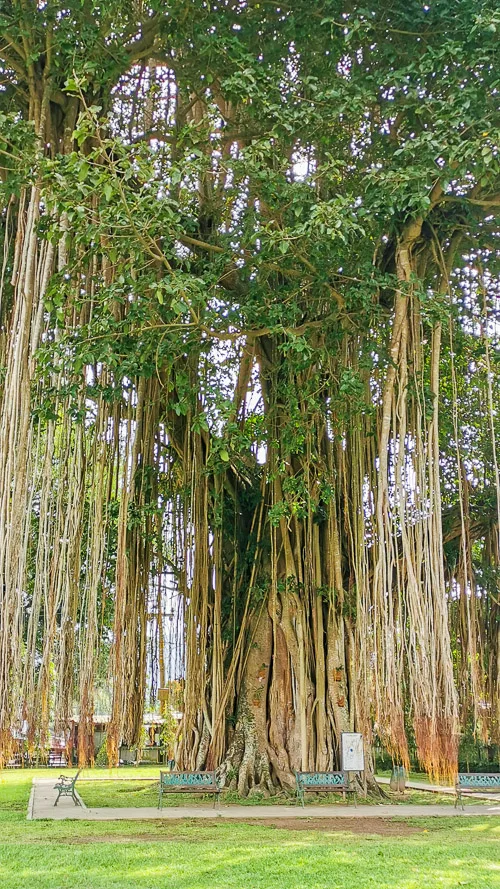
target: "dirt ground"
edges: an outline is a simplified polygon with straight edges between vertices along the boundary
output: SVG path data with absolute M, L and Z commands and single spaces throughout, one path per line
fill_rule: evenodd
M 359 835 L 372 835 L 392 837 L 407 836 L 422 833 L 422 828 L 405 822 L 382 818 L 359 819 L 353 818 L 346 819 L 310 818 L 304 817 L 304 819 L 288 819 L 284 818 L 268 819 L 238 819 L 238 823 L 244 823 L 282 830 L 297 831 L 317 831 L 321 833 L 353 833 Z M 60 840 L 65 844 L 85 845 L 95 843 L 130 843 L 137 842 L 146 843 L 161 842 L 190 841 L 197 842 L 195 838 L 177 833 L 172 836 L 167 833 L 169 825 L 181 826 L 182 822 L 172 821 L 168 826 L 163 822 L 159 825 L 157 834 L 147 833 L 138 833 L 98 835 L 66 838 Z M 205 821 L 204 825 L 213 827 L 221 823 L 217 821 Z
M 405 836 L 416 833 L 423 832 L 421 828 L 399 821 L 375 817 L 367 819 L 347 818 L 338 819 L 318 818 L 307 818 L 301 819 L 294 819 L 252 820 L 247 823 L 272 826 L 278 829 L 300 831 L 318 831 L 324 833 L 336 832 L 386 836 Z

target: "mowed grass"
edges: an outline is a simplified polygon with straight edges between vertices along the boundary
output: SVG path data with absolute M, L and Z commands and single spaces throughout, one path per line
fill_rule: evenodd
M 85 778 L 77 783 L 78 792 L 88 808 L 157 807 L 159 797 L 159 772 L 157 771 L 144 780 L 89 780 Z M 390 801 L 393 805 L 402 806 L 409 804 L 428 805 L 454 805 L 455 801 L 454 795 L 408 790 L 404 794 L 394 793 L 384 786 L 384 792 L 389 799 L 379 800 L 384 804 Z M 295 793 L 280 794 L 267 799 L 257 796 L 241 799 L 234 793 L 224 791 L 221 795 L 221 804 L 258 805 L 272 806 L 277 805 L 297 806 Z M 163 794 L 163 807 L 180 806 L 209 806 L 213 804 L 213 795 L 204 794 L 170 793 Z M 306 804 L 345 806 L 346 804 L 339 793 L 325 794 L 317 794 L 307 793 Z M 361 796 L 359 803 L 377 806 L 378 802 L 370 798 L 364 800 Z M 482 800 L 476 799 L 475 804 L 482 804 Z M 353 806 L 352 800 L 348 805 Z M 483 802 L 488 805 L 488 801 Z
M 407 776 L 407 780 L 428 784 L 431 783 L 429 777 L 426 773 L 416 772 L 410 771 Z M 381 769 L 377 770 L 377 776 L 382 777 L 390 778 L 392 774 L 392 769 L 379 770 Z
M 25 821 L 32 776 L 47 776 L 47 772 L 0 772 L 0 888 L 5 889 L 172 889 L 366 889 L 456 889 L 500 889 L 500 818 L 465 818 L 383 822 L 332 826 L 332 822 L 316 830 L 318 822 L 302 823 L 302 830 L 259 824 L 184 821 L 168 822 L 134 820 L 129 822 Z M 388 830 L 390 835 L 376 835 L 380 831 Z

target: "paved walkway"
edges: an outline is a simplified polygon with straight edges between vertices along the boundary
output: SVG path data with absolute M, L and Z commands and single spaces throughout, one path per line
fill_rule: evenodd
M 407 779 L 405 783 L 406 789 L 414 789 L 423 791 L 455 796 L 455 788 L 450 786 L 444 786 L 425 783 Z M 500 794 L 482 793 L 478 792 L 473 794 L 476 799 L 483 799 L 500 803 Z M 376 780 L 379 784 L 386 785 L 390 785 L 390 779 L 388 778 L 376 776 Z
M 174 820 L 182 818 L 197 819 L 235 819 L 247 821 L 251 819 L 266 820 L 289 818 L 383 818 L 394 817 L 398 818 L 444 816 L 449 817 L 462 817 L 462 811 L 446 805 L 385 805 L 369 806 L 365 805 L 325 806 L 306 805 L 306 807 L 278 805 L 264 806 L 221 805 L 215 808 L 207 806 L 183 806 L 167 807 L 162 810 L 155 808 L 87 808 L 79 797 L 81 805 L 76 807 L 70 797 L 61 797 L 56 808 L 54 804 L 57 794 L 54 789 L 54 780 L 34 778 L 27 819 L 50 819 L 57 820 L 72 819 L 98 821 L 159 819 L 164 820 Z M 467 816 L 500 815 L 500 800 L 490 805 L 466 805 L 465 812 Z

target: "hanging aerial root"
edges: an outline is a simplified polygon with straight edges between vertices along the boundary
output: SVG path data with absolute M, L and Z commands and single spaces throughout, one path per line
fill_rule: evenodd
M 432 780 L 439 782 L 446 781 L 454 784 L 458 769 L 458 735 L 456 721 L 451 717 L 427 717 L 423 716 L 415 718 L 414 725 L 418 759 Z
M 13 739 L 11 731 L 0 731 L 0 770 L 4 768 L 11 757 L 13 752 Z
M 398 709 L 392 708 L 390 714 L 386 714 L 382 724 L 377 726 L 377 733 L 383 745 L 386 749 L 394 762 L 399 763 L 408 771 L 410 770 L 410 761 L 407 737 L 405 729 L 403 713 Z

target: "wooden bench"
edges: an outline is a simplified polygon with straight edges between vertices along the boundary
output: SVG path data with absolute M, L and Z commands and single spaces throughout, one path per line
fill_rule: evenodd
M 304 807 L 304 795 L 308 792 L 341 792 L 345 801 L 347 793 L 353 795 L 356 806 L 356 789 L 350 786 L 347 773 L 340 771 L 338 772 L 295 772 L 296 780 L 297 799 L 299 799 Z
M 215 771 L 194 771 L 190 772 L 164 771 L 160 771 L 159 796 L 158 808 L 162 808 L 164 793 L 209 793 L 214 794 L 214 806 L 219 801 L 220 791 L 217 781 Z
M 459 773 L 457 777 L 455 788 L 456 792 L 455 809 L 460 802 L 463 811 L 464 809 L 464 796 L 472 795 L 482 793 L 487 795 L 491 793 L 500 792 L 500 773 Z
M 58 795 L 54 804 L 56 807 L 61 796 L 71 796 L 76 806 L 81 804 L 75 792 L 75 785 L 81 770 L 80 768 L 73 778 L 68 776 L 60 775 L 58 781 L 54 787 L 54 789 L 58 790 Z

